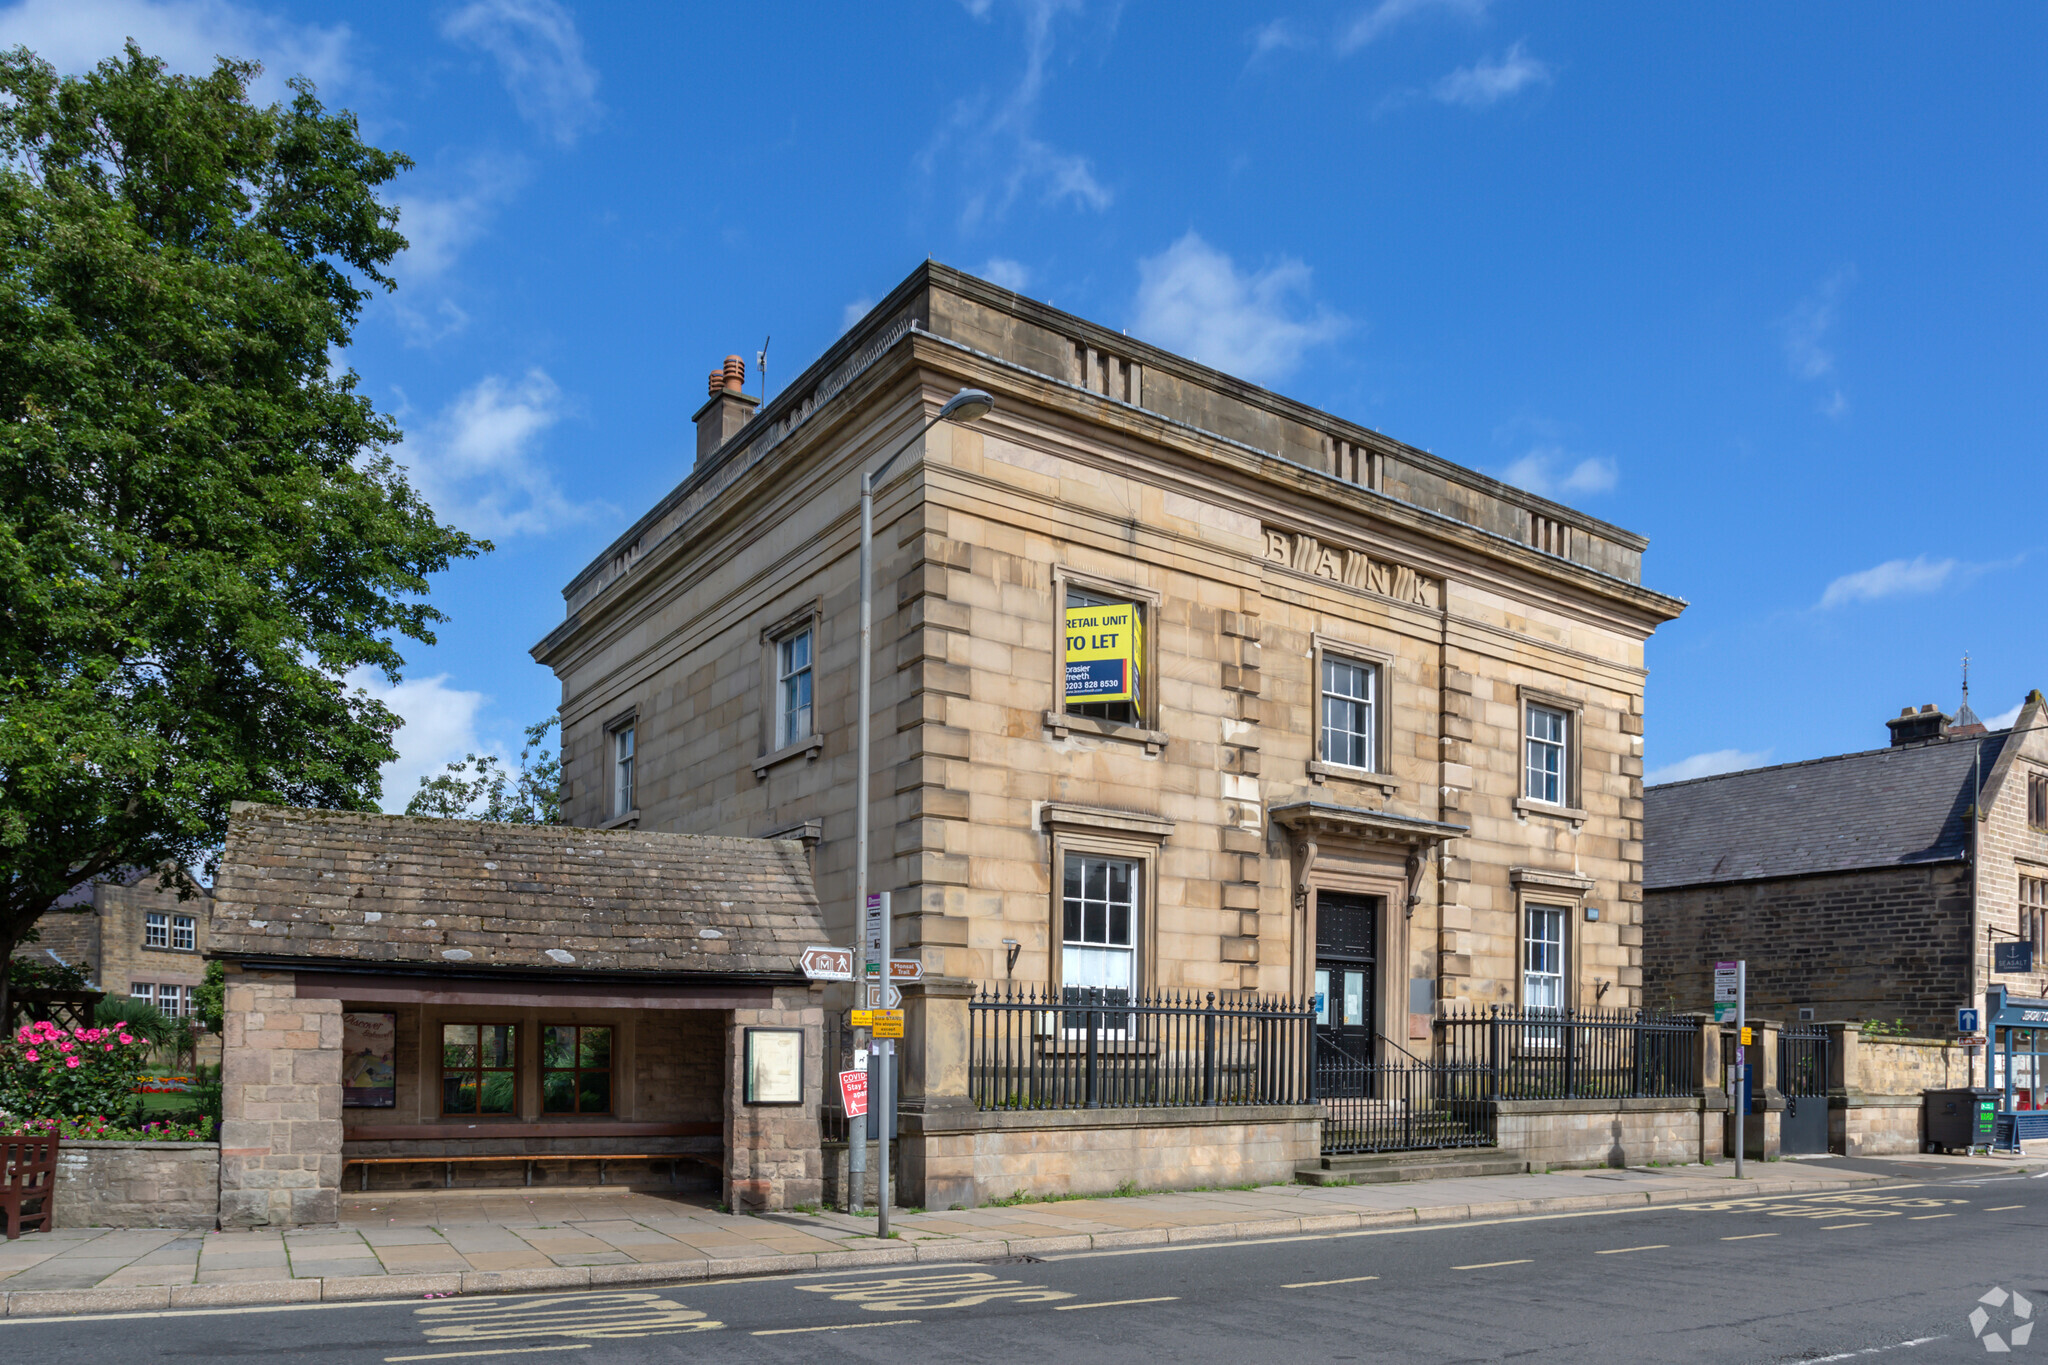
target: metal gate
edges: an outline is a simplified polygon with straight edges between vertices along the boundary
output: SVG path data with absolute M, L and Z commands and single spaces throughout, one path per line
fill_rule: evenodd
M 1780 1032 L 1778 1043 L 1778 1085 L 1786 1101 L 1781 1128 L 1781 1150 L 1785 1155 L 1824 1154 L 1829 1150 L 1828 1098 L 1829 1040 L 1825 1026 L 1816 1025 L 1789 1026 Z

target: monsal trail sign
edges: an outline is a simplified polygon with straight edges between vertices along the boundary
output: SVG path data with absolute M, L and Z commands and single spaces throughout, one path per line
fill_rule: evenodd
M 1066 702 L 1073 703 L 1126 701 L 1136 703 L 1141 695 L 1142 623 L 1134 603 L 1066 608 L 1065 615 Z

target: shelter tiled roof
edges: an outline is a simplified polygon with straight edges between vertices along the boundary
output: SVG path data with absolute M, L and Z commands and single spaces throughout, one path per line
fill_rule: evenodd
M 1645 787 L 1645 890 L 1957 860 L 1968 854 L 1968 810 L 1975 798 L 1974 765 L 1988 778 L 2010 731 L 1999 731 L 1977 737 L 1849 754 Z
M 245 805 L 234 810 L 215 890 L 213 950 L 222 957 L 312 959 L 371 964 L 430 964 L 446 968 L 793 975 L 804 945 L 826 942 L 804 849 L 797 842 L 435 819 Z

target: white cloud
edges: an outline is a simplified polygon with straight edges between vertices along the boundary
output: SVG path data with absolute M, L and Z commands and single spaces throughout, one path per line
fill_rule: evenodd
M 1601 493 L 1611 490 L 1619 479 L 1615 461 L 1602 457 L 1589 457 L 1574 461 L 1561 445 L 1537 446 L 1502 470 L 1503 481 L 1544 497 L 1554 498 Z
M 1231 259 L 1191 230 L 1164 251 L 1139 262 L 1139 283 L 1131 332 L 1232 374 L 1263 383 L 1279 381 L 1294 370 L 1306 348 L 1332 340 L 1348 329 L 1348 320 L 1324 306 L 1306 301 L 1311 273 L 1304 263 L 1287 256 L 1263 271 L 1240 272 Z
M 1847 603 L 1877 601 L 1896 596 L 1931 593 L 1948 584 L 1961 565 L 1953 558 L 1931 561 L 1923 554 L 1910 560 L 1894 559 L 1870 568 L 1838 577 L 1827 586 L 1818 604 L 1823 610 Z
M 1272 20 L 1254 30 L 1250 36 L 1254 59 L 1272 51 L 1306 47 L 1309 43 L 1308 35 L 1290 18 L 1281 17 Z
M 2015 724 L 2024 705 L 2024 701 L 2016 704 L 2006 711 L 1982 720 L 1988 730 L 1998 730 L 2010 728 Z
M 472 533 L 487 536 L 544 534 L 564 524 L 592 517 L 610 509 L 570 502 L 538 456 L 541 439 L 563 416 L 560 389 L 545 372 L 535 367 L 516 380 L 490 375 L 463 393 L 392 452 L 439 517 Z
M 1491 0 L 1380 0 L 1377 4 L 1346 23 L 1339 30 L 1336 46 L 1338 56 L 1346 56 L 1368 45 L 1396 26 L 1410 19 L 1432 12 L 1443 12 L 1473 20 L 1482 18 Z
M 417 790 L 421 777 L 440 774 L 446 765 L 482 749 L 474 726 L 479 709 L 490 699 L 483 693 L 450 687 L 448 674 L 409 679 L 393 686 L 374 670 L 356 669 L 344 681 L 384 703 L 405 722 L 392 739 L 399 756 L 380 770 L 382 782 L 381 806 L 388 812 L 402 812 Z
M 966 187 L 960 222 L 965 229 L 1000 220 L 1025 193 L 1034 191 L 1040 203 L 1101 211 L 1109 206 L 1113 195 L 1097 178 L 1087 156 L 1059 151 L 1036 135 L 1034 127 L 1055 45 L 1054 22 L 1061 14 L 1081 11 L 1079 0 L 1020 0 L 1025 40 L 1025 71 L 1008 97 L 995 104 L 985 95 L 961 101 L 917 160 L 918 168 L 930 181 L 950 180 Z M 994 6 L 968 4 L 969 14 L 986 19 Z M 942 159 L 954 168 L 949 175 L 939 174 Z
M 266 69 L 254 92 L 264 102 L 287 97 L 286 79 L 303 74 L 322 87 L 343 83 L 353 74 L 350 55 L 352 35 L 347 25 L 300 24 L 223 0 L 23 0 L 0 11 L 0 47 L 26 46 L 67 75 L 83 72 L 120 53 L 125 40 L 132 37 L 145 54 L 162 58 L 172 70 L 187 74 L 208 74 L 221 56 L 261 61 Z
M 989 259 L 982 267 L 980 273 L 983 278 L 1003 288 L 1020 293 L 1029 285 L 1030 273 L 1026 266 L 1012 259 L 998 257 Z
M 1783 352 L 1790 373 L 1800 380 L 1825 384 L 1826 390 L 1818 409 L 1829 418 L 1838 418 L 1849 409 L 1845 392 L 1836 381 L 1835 356 L 1825 343 L 1836 322 L 1839 304 L 1849 287 L 1857 280 L 1855 266 L 1847 265 L 1834 272 L 1778 322 Z
M 1544 62 L 1526 53 L 1522 44 L 1518 41 L 1498 60 L 1483 58 L 1468 67 L 1460 67 L 1439 80 L 1431 90 L 1438 101 L 1474 109 L 1484 109 L 1532 85 L 1549 83 L 1553 77 L 1552 69 Z
M 408 240 L 408 249 L 398 257 L 393 267 L 404 282 L 417 285 L 447 273 L 465 249 L 486 231 L 493 214 L 523 186 L 530 171 L 526 162 L 518 157 L 480 156 L 469 160 L 455 175 L 443 177 L 442 187 L 408 193 L 396 201 L 399 212 L 398 231 Z
M 1643 778 L 1647 785 L 1681 781 L 1754 768 L 1767 765 L 1773 750 L 1751 752 L 1734 749 L 1725 749 L 1697 754 L 1674 763 L 1651 770 Z
M 582 41 L 569 11 L 553 0 L 473 0 L 444 19 L 440 30 L 447 39 L 481 49 L 493 58 L 523 118 L 551 134 L 558 143 L 568 145 L 597 120 L 602 110 L 596 99 L 599 75 L 585 60 Z
M 864 295 L 847 303 L 842 309 L 841 334 L 850 329 L 874 308 L 874 299 Z

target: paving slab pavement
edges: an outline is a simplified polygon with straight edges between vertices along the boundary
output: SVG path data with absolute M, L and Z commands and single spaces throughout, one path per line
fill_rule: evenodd
M 504 1190 L 381 1192 L 345 1196 L 338 1228 L 195 1233 L 168 1229 L 69 1229 L 0 1243 L 0 1295 L 7 1316 L 109 1311 L 215 1302 L 276 1303 L 576 1287 L 898 1263 L 967 1260 L 1104 1247 L 1227 1240 L 1354 1228 L 1840 1190 L 1943 1175 L 2014 1174 L 2024 1158 L 1900 1158 L 1755 1164 L 1739 1183 L 1728 1165 L 1471 1177 L 1411 1183 L 1319 1187 L 1291 1185 L 1036 1202 L 934 1212 L 897 1210 L 888 1242 L 875 1237 L 875 1218 L 828 1211 L 735 1216 L 701 1200 L 612 1188 L 539 1193 L 507 1199 Z

